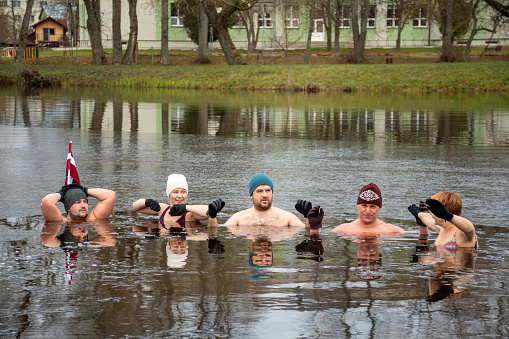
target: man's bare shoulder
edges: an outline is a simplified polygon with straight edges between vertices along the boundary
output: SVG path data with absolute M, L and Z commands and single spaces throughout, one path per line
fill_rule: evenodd
M 389 233 L 405 233 L 405 231 L 401 228 L 398 226 L 392 224 L 384 223 L 384 229 Z
M 252 214 L 251 210 L 253 209 L 251 208 L 234 213 L 225 223 L 225 225 L 241 225 L 242 223 L 248 216 Z
M 356 225 L 353 223 L 344 223 L 339 225 L 333 229 L 333 232 L 343 233 L 347 233 L 352 231 L 356 229 Z
M 373 227 L 364 227 L 358 224 L 357 220 L 351 223 L 345 223 L 340 225 L 333 229 L 334 232 L 351 235 L 365 234 L 376 235 L 395 235 L 405 233 L 403 229 L 395 225 L 386 223 L 380 221 L 379 224 Z

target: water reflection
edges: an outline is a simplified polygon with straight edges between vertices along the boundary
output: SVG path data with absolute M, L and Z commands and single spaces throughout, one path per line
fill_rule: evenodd
M 116 245 L 116 233 L 109 220 L 98 220 L 92 223 L 88 222 L 74 223 L 52 223 L 46 222 L 42 228 L 40 236 L 42 245 L 49 248 L 56 247 L 62 248 L 66 258 L 65 262 L 66 290 L 70 290 L 73 276 L 77 270 L 80 252 L 89 248 L 112 247 Z
M 507 337 L 508 279 L 506 210 L 493 213 L 493 207 L 509 200 L 509 191 L 505 189 L 509 164 L 507 141 L 507 97 L 503 95 L 400 96 L 344 95 L 293 96 L 270 93 L 250 94 L 166 91 L 136 92 L 43 91 L 21 95 L 13 89 L 0 89 L 0 185 L 4 193 L 0 198 L 0 283 L 3 287 L 0 336 L 38 337 L 67 335 L 77 337 L 332 337 L 343 332 L 345 337 L 397 337 L 403 334 L 426 336 L 435 334 L 437 327 L 446 335 Z M 155 217 L 140 216 L 133 211 L 131 203 L 143 195 L 165 200 L 164 184 L 169 173 L 184 173 L 193 179 L 191 191 L 199 201 L 210 201 L 220 195 L 228 203 L 218 216 L 220 223 L 246 206 L 246 183 L 251 175 L 262 171 L 271 175 L 277 184 L 274 193 L 281 208 L 294 212 L 295 201 L 303 195 L 326 210 L 321 233 L 275 230 L 270 232 L 203 225 L 186 225 L 186 231 L 160 228 Z M 68 142 L 72 139 L 82 181 L 117 191 L 117 202 L 111 218 L 116 244 L 93 249 L 87 245 L 75 254 L 41 244 L 41 230 L 45 227 L 40 208 L 41 199 L 51 187 L 61 187 Z M 406 206 L 445 188 L 462 192 L 468 217 L 476 226 L 481 246 L 475 266 L 434 253 L 434 246 L 417 248 L 419 234 Z M 330 232 L 336 225 L 358 218 L 352 206 L 363 183 L 376 181 L 384 193 L 383 220 L 407 231 L 393 242 L 355 242 Z M 460 298 L 428 302 L 427 297 L 452 291 L 462 291 Z M 86 243 L 96 242 L 98 233 L 91 226 Z M 250 266 L 250 260 L 263 259 L 258 267 Z M 72 279 L 72 290 L 63 289 Z
M 225 136 L 269 136 L 313 139 L 370 141 L 381 140 L 412 143 L 423 142 L 438 144 L 509 144 L 509 105 L 505 94 L 457 94 L 445 96 L 426 94 L 415 96 L 356 94 L 319 94 L 311 96 L 288 94 L 248 94 L 194 91 L 170 91 L 150 93 L 110 92 L 68 91 L 64 93 L 45 90 L 40 93 L 28 93 L 22 90 L 0 89 L 0 124 L 10 125 L 78 128 L 97 131 L 121 131 L 155 133 L 165 135 L 172 133 Z
M 358 240 L 359 246 L 357 252 L 357 275 L 360 279 L 365 280 L 374 280 L 382 278 L 381 266 L 382 268 L 382 255 L 378 247 L 380 240 L 375 237 L 367 237 Z
M 429 302 L 437 302 L 446 299 L 454 299 L 461 298 L 464 289 L 466 288 L 467 282 L 472 280 L 474 276 L 475 264 L 475 260 L 477 256 L 477 250 L 472 248 L 457 248 L 452 252 L 440 246 L 431 248 L 425 243 L 421 243 L 416 248 L 414 255 L 414 262 L 433 267 L 429 276 L 429 295 L 425 298 Z

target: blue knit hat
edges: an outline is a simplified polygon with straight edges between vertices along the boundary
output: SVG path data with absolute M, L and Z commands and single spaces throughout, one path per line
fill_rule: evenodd
M 265 174 L 263 173 L 259 173 L 254 175 L 253 176 L 249 182 L 249 190 L 250 196 L 251 196 L 253 192 L 258 186 L 263 185 L 267 185 L 271 187 L 272 190 L 273 188 L 273 184 L 272 180 Z

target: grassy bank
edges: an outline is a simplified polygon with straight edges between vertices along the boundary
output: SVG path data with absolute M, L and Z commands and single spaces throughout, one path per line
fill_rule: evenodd
M 80 86 L 97 87 L 211 89 L 232 90 L 277 90 L 300 91 L 349 91 L 398 92 L 449 92 L 472 91 L 509 91 L 509 61 L 496 61 L 461 63 L 444 63 L 428 62 L 397 64 L 314 64 L 308 65 L 290 64 L 290 82 L 286 65 L 266 64 L 239 66 L 230 66 L 218 64 L 206 65 L 174 65 L 166 66 L 156 65 L 116 66 L 72 65 L 62 61 L 56 65 L 28 65 L 18 66 L 7 63 L 0 64 L 0 84 L 9 85 L 22 85 L 33 80 L 33 86 L 41 85 L 72 87 Z M 188 58 L 193 58 L 194 54 L 189 54 Z

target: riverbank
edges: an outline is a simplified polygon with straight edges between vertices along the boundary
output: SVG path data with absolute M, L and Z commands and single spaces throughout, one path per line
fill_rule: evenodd
M 446 63 L 428 62 L 381 64 L 290 64 L 289 69 L 286 65 L 263 64 L 239 66 L 231 66 L 219 64 L 199 65 L 173 65 L 144 64 L 133 66 L 117 66 L 73 65 L 63 61 L 59 63 L 54 61 L 49 65 L 28 65 L 18 66 L 3 62 L 0 68 L 0 85 L 19 85 L 77 87 L 167 88 L 194 89 L 301 91 L 307 92 L 338 91 L 407 92 L 455 92 L 478 91 L 509 91 L 509 61 L 494 61 L 463 63 Z M 188 59 L 194 58 L 195 54 L 188 53 Z

